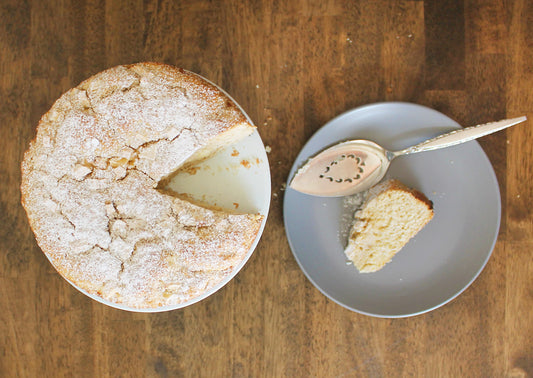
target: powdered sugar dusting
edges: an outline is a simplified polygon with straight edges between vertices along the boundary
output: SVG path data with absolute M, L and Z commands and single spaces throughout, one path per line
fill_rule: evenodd
M 338 234 L 341 244 L 344 248 L 348 243 L 348 238 L 350 234 L 351 229 L 355 221 L 354 214 L 362 205 L 364 203 L 367 193 L 368 192 L 362 192 L 349 196 L 343 197 L 343 205 L 340 225 L 339 228 L 339 234 Z
M 185 302 L 201 294 L 228 276 L 245 257 L 259 230 L 262 219 L 260 215 L 232 214 L 203 208 L 155 189 L 159 181 L 180 167 L 198 150 L 209 146 L 210 139 L 244 121 L 242 113 L 218 90 L 193 74 L 180 71 L 163 65 L 140 64 L 132 66 L 119 66 L 99 74 L 63 95 L 43 117 L 38 127 L 37 137 L 26 154 L 22 166 L 23 176 L 21 189 L 25 208 L 39 244 L 61 274 L 83 289 L 111 301 L 136 308 L 155 307 Z

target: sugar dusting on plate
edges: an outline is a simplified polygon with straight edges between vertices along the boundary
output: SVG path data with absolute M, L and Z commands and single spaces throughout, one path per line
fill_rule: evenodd
M 338 235 L 341 245 L 345 248 L 347 244 L 350 231 L 354 222 L 354 215 L 355 211 L 361 207 L 366 197 L 367 191 L 348 196 L 343 197 L 342 202 L 341 216 Z

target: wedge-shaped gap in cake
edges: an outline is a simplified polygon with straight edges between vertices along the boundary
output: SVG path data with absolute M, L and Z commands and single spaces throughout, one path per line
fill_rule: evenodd
M 187 161 L 183 166 L 159 182 L 158 189 L 166 193 L 194 203 L 200 206 L 231 211 L 237 213 L 258 213 L 261 209 L 264 196 L 268 196 L 270 185 L 269 178 L 264 175 L 264 166 L 268 164 L 264 151 L 258 148 L 261 144 L 258 135 L 254 133 L 217 151 L 209 146 L 201 150 Z M 214 141 L 216 145 L 219 141 Z

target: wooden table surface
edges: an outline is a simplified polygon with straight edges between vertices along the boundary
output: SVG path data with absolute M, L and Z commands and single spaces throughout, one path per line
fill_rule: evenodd
M 533 3 L 527 0 L 415 1 L 330 0 L 258 1 L 83 0 L 45 1 L 0 0 L 0 376 L 71 376 L 75 377 L 134 376 L 280 376 L 295 377 L 470 376 L 474 377 L 533 376 L 533 170 L 533 121 L 479 140 L 495 169 L 501 189 L 502 219 L 498 242 L 484 271 L 462 295 L 435 311 L 405 319 L 374 318 L 349 311 L 323 296 L 303 275 L 290 250 L 283 225 L 282 186 L 296 155 L 314 131 L 339 113 L 361 105 L 383 101 L 406 101 L 430 106 L 467 125 L 526 114 L 533 120 Z M 271 146 L 272 202 L 266 229 L 253 256 L 233 281 L 206 300 L 181 310 L 155 314 L 130 313 L 106 307 L 82 295 L 58 275 L 37 246 L 20 203 L 20 163 L 40 117 L 64 91 L 107 67 L 142 61 L 160 61 L 192 70 L 214 81 L 231 93 L 256 123 L 265 144 Z

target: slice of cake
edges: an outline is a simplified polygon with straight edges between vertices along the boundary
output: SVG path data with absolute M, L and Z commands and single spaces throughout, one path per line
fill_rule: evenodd
M 374 272 L 380 269 L 393 258 L 393 256 L 403 248 L 411 238 L 415 236 L 433 217 L 433 204 L 423 193 L 409 188 L 397 180 L 391 179 L 371 188 L 368 192 L 367 197 L 361 208 L 355 212 L 355 222 L 351 230 L 345 254 L 354 264 L 360 272 Z

